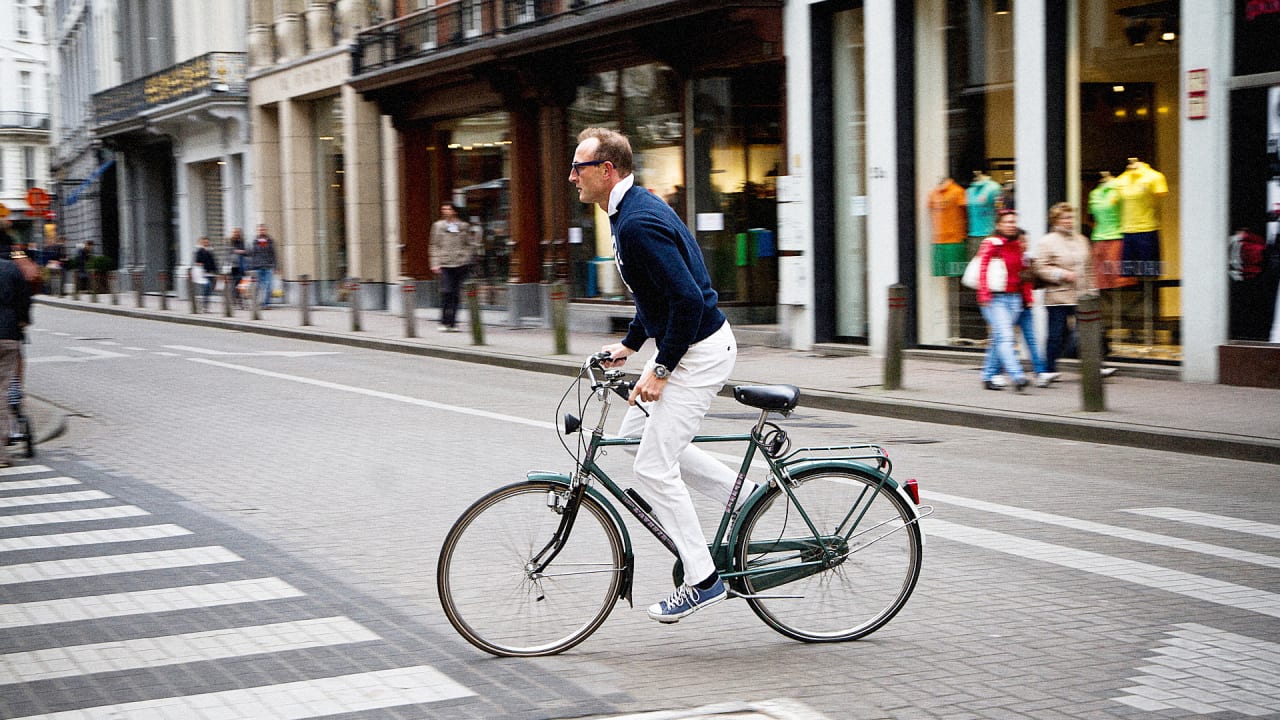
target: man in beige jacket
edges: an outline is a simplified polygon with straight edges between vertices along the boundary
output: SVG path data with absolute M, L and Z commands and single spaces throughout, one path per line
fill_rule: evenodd
M 441 219 L 432 224 L 429 247 L 432 269 L 439 281 L 441 300 L 441 332 L 457 332 L 456 319 L 461 287 L 467 276 L 469 268 L 479 254 L 480 242 L 470 225 L 461 219 L 457 206 L 446 203 L 441 206 Z

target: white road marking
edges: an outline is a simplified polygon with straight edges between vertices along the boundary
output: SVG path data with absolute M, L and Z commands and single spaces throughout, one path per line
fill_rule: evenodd
M 111 499 L 109 495 L 100 491 L 79 491 L 75 492 L 55 493 L 9 497 L 0 497 L 0 508 L 14 507 L 45 504 L 51 504 L 94 500 Z
M 1149 564 L 1019 537 L 1014 535 L 965 526 L 930 518 L 923 521 L 927 531 L 933 535 L 1003 553 L 1108 577 L 1216 604 L 1254 612 L 1273 617 L 1280 617 L 1280 595 L 1240 585 Z
M 312 648 L 375 641 L 381 638 L 349 618 L 327 617 L 254 626 L 228 628 L 175 635 L 52 648 L 0 655 L 0 685 L 36 682 L 50 679 L 145 668 L 151 668 Z
M 1273 716 L 1280 704 L 1280 644 L 1192 623 L 1177 624 L 1166 639 L 1147 659 L 1148 665 L 1136 669 L 1144 674 L 1128 679 L 1136 684 L 1122 689 L 1126 694 L 1113 700 L 1149 712 L 1177 709 L 1203 715 L 1231 712 L 1253 717 Z
M 476 694 L 428 665 L 402 668 L 250 688 L 111 705 L 40 715 L 41 720 L 121 720 L 164 717 L 197 718 L 271 718 L 275 720 L 295 720 L 447 700 Z M 35 716 L 14 720 L 35 720 Z
M 1280 569 L 1280 557 L 1132 529 L 1115 526 L 1032 510 L 929 491 L 921 494 L 925 499 L 1018 518 L 1044 524 L 1061 526 L 1077 530 L 1193 552 L 1253 564 Z
M 241 557 L 223 547 L 207 546 L 194 548 L 36 562 L 5 567 L 0 567 L 0 585 L 66 579 L 154 570 L 228 563 L 242 561 Z
M 0 481 L 0 491 L 35 489 L 57 487 L 61 487 L 80 484 L 80 481 L 70 477 L 62 476 L 60 477 L 55 477 L 16 481 Z
M 16 466 L 5 468 L 0 468 L 0 478 L 17 475 L 33 474 L 41 472 L 48 472 L 52 470 L 45 465 L 34 465 Z
M 107 529 L 69 533 L 25 536 L 0 539 L 0 552 L 8 552 L 47 548 L 132 542 L 188 535 L 192 532 L 175 524 L 157 525 Z
M 285 598 L 303 597 L 303 593 L 282 580 L 270 577 L 256 579 L 67 598 L 0 605 L 0 629 L 104 619 L 108 618 L 267 601 Z
M 19 527 L 23 526 L 79 522 L 150 515 L 147 511 L 135 506 L 122 505 L 108 507 L 13 515 L 6 515 L 0 516 L 0 527 Z
M 128 354 L 116 352 L 93 347 L 76 346 L 78 347 L 67 347 L 66 349 L 80 352 L 102 359 L 119 358 L 130 357 Z
M 104 359 L 125 358 L 132 357 L 128 354 L 115 352 L 93 347 L 67 347 L 66 349 L 83 353 L 88 356 L 51 355 L 26 358 L 26 364 L 70 362 L 85 362 Z
M 1126 509 L 1126 512 L 1180 522 L 1266 537 L 1280 540 L 1280 525 L 1271 524 L 1170 507 Z
M 337 355 L 342 353 L 335 351 L 260 351 L 234 352 L 183 345 L 163 345 L 168 349 L 213 356 L 270 356 L 296 358 L 324 355 Z
M 242 372 L 345 392 L 423 407 L 518 424 L 544 429 L 556 429 L 554 424 L 465 407 L 445 404 L 413 397 L 308 378 L 202 358 L 187 358 L 191 361 Z

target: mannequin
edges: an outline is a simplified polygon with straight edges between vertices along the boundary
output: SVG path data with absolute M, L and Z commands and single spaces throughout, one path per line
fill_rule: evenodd
M 965 194 L 968 212 L 970 255 L 976 254 L 981 241 L 994 233 L 997 207 L 1003 188 L 982 170 L 973 170 L 973 178 Z
M 1165 176 L 1137 158 L 1131 157 L 1124 173 L 1113 182 L 1120 198 L 1120 227 L 1123 243 L 1121 265 L 1121 274 L 1127 277 L 1135 277 L 1142 281 L 1144 293 L 1144 310 L 1146 323 L 1146 342 L 1150 346 L 1153 336 L 1152 282 L 1163 273 L 1160 257 L 1159 231 L 1160 227 L 1159 207 L 1160 199 L 1169 192 Z
M 952 338 L 958 338 L 959 277 L 963 275 L 967 262 L 966 246 L 965 242 L 967 227 L 965 190 L 948 175 L 942 178 L 930 193 L 929 199 L 933 229 L 933 276 L 947 278 L 950 299 L 949 306 L 949 333 Z
M 967 225 L 965 208 L 966 204 L 965 191 L 950 177 L 944 177 L 930 193 L 929 199 L 933 228 L 933 275 L 943 277 L 957 277 L 963 274 L 967 258 L 965 254 L 965 241 Z

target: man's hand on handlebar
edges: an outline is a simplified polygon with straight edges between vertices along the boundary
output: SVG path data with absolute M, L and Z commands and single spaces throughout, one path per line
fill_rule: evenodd
M 608 353 L 607 357 L 602 359 L 601 366 L 607 369 L 621 366 L 626 362 L 626 358 L 635 352 L 621 343 L 613 343 L 602 347 L 601 354 Z

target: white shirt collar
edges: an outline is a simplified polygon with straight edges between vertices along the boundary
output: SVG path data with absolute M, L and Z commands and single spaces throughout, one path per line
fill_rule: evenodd
M 618 182 L 612 189 L 610 194 L 608 208 L 608 215 L 613 216 L 617 211 L 618 206 L 624 194 L 634 186 L 634 174 L 629 174 Z

